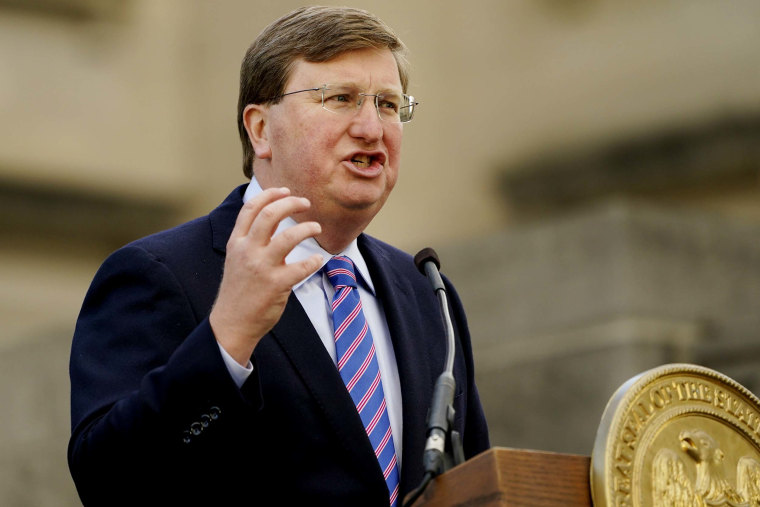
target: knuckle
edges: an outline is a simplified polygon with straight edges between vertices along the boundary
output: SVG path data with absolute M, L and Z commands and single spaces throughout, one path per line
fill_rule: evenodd
M 231 236 L 228 240 L 226 244 L 226 249 L 228 252 L 235 251 L 239 242 L 239 238 L 237 238 L 233 236 Z
M 259 215 L 263 218 L 267 219 L 271 219 L 275 218 L 276 214 L 274 210 L 271 206 L 266 206 L 259 211 Z
M 244 203 L 243 207 L 240 212 L 245 212 L 247 213 L 254 212 L 260 207 L 260 203 L 261 202 L 256 199 L 252 199 Z
M 279 234 L 281 238 L 284 242 L 288 244 L 293 243 L 299 240 L 299 237 L 294 230 L 294 227 L 291 227 L 284 230 Z

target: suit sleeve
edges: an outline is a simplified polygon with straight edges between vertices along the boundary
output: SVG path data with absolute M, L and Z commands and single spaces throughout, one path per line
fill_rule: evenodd
M 255 424 L 255 403 L 245 397 L 229 375 L 206 317 L 195 315 L 183 287 L 169 267 L 149 252 L 136 246 L 127 246 L 109 257 L 98 272 L 83 303 L 73 339 L 70 367 L 71 385 L 72 434 L 68 452 L 69 465 L 79 493 L 85 505 L 118 505 L 130 503 L 160 486 L 163 491 L 188 491 L 185 483 L 217 461 L 243 431 L 253 431 Z

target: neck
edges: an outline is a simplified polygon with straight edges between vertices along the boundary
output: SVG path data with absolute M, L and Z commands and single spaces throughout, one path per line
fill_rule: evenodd
M 365 225 L 351 227 L 344 223 L 342 226 L 334 226 L 321 221 L 322 233 L 314 237 L 318 244 L 327 252 L 334 255 L 344 251 L 350 244 L 354 240 L 362 233 Z

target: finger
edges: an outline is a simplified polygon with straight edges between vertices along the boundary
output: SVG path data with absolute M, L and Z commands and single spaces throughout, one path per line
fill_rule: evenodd
M 319 254 L 314 254 L 306 259 L 289 264 L 283 268 L 283 281 L 289 288 L 307 278 L 320 269 L 323 263 L 323 257 Z
M 280 222 L 284 219 L 296 213 L 307 210 L 310 206 L 309 200 L 301 197 L 288 196 L 272 202 L 263 207 L 253 221 L 248 233 L 249 237 L 257 244 L 268 244 L 275 233 Z
M 280 232 L 272 238 L 268 248 L 270 253 L 279 263 L 300 243 L 306 239 L 317 235 L 321 233 L 321 224 L 311 221 L 299 223 Z
M 236 237 L 247 235 L 255 219 L 263 208 L 267 205 L 278 200 L 289 196 L 290 190 L 284 186 L 279 188 L 269 188 L 245 203 L 238 214 L 231 236 Z

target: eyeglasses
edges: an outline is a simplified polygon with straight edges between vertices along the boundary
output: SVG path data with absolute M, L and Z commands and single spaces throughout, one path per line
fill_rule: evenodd
M 363 103 L 365 97 L 374 97 L 374 104 L 380 120 L 389 123 L 407 123 L 412 120 L 415 108 L 419 103 L 415 101 L 413 96 L 391 92 L 385 92 L 377 94 L 361 93 L 356 88 L 346 85 L 325 85 L 324 86 L 289 92 L 266 100 L 268 101 L 275 100 L 290 95 L 306 92 L 321 92 L 322 108 L 330 112 L 345 115 L 356 114 Z

